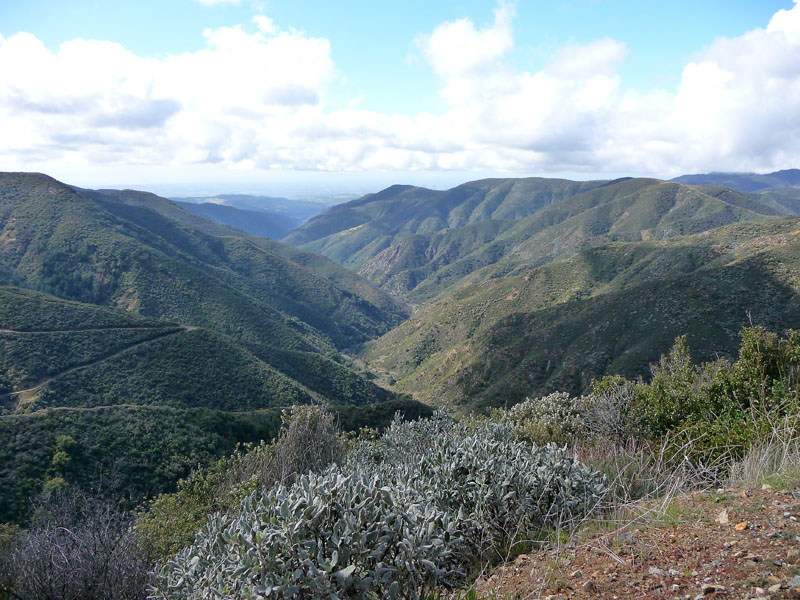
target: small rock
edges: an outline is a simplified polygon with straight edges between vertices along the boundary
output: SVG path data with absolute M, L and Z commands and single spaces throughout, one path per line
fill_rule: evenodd
M 705 584 L 702 589 L 704 595 L 723 591 L 726 589 L 724 587 L 717 584 Z
M 753 554 L 748 554 L 744 556 L 744 560 L 747 560 L 755 562 L 759 562 L 761 559 L 761 557 L 757 555 Z
M 743 531 L 749 528 L 749 523 L 745 521 L 742 522 L 738 523 L 733 528 L 737 531 Z
M 786 557 L 786 562 L 793 564 L 797 562 L 800 557 L 800 550 L 796 549 L 797 548 L 792 548 L 787 552 Z
M 676 569 L 670 568 L 668 572 L 670 576 L 676 577 L 681 576 L 681 572 L 677 571 Z
M 570 575 L 571 578 L 581 578 L 583 577 L 583 573 L 580 569 L 573 571 Z
M 768 592 L 771 593 L 777 593 L 781 588 L 782 587 L 781 583 L 776 583 L 768 588 Z
M 728 524 L 729 522 L 729 516 L 728 511 L 727 509 L 723 509 L 719 514 L 716 520 L 718 523 L 723 524 Z
M 627 532 L 625 533 L 621 533 L 616 536 L 616 542 L 623 544 L 629 544 L 633 542 L 635 538 L 631 532 Z
M 792 513 L 790 512 L 784 512 L 783 515 L 786 518 L 788 518 L 792 516 Z
M 788 582 L 788 586 L 792 588 L 800 588 L 800 575 L 794 577 Z
M 593 594 L 598 592 L 598 588 L 594 581 L 590 580 L 586 582 L 585 582 L 582 587 L 587 593 Z
M 673 592 L 678 592 L 680 589 L 680 585 L 676 584 L 672 584 L 671 588 Z
M 754 590 L 757 597 L 762 597 L 766 595 L 766 591 L 763 588 L 757 587 Z
M 762 490 L 767 491 L 772 490 L 773 488 L 770 484 L 766 483 L 763 483 L 761 487 Z
M 651 567 L 647 570 L 650 575 L 661 576 L 665 576 L 666 572 L 656 567 Z

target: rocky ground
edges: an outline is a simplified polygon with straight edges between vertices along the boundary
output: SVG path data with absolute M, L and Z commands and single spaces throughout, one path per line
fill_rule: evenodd
M 800 598 L 800 482 L 794 482 L 784 489 L 774 489 L 768 484 L 759 489 L 731 489 L 697 492 L 677 498 L 666 506 L 639 504 L 629 520 L 578 534 L 558 548 L 519 556 L 476 583 L 478 598 L 563 600 L 575 598 L 674 598 L 682 600 L 721 598 Z

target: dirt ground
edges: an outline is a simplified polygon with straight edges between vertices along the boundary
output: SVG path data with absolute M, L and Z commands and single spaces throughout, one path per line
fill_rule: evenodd
M 732 489 L 698 492 L 677 498 L 665 507 L 643 504 L 638 507 L 638 517 L 622 527 L 595 527 L 594 533 L 580 533 L 560 547 L 519 556 L 476 583 L 478 598 L 563 600 L 575 598 L 676 598 L 682 600 L 721 598 L 800 598 L 800 482 L 794 482 L 785 489 L 773 489 L 767 485 L 760 489 Z

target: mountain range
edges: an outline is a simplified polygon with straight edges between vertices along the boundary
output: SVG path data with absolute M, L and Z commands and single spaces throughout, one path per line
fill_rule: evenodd
M 747 195 L 726 188 L 684 185 L 652 179 L 578 182 L 532 178 L 519 180 L 485 180 L 468 183 L 444 192 L 419 188 L 395 186 L 380 193 L 335 207 L 311 219 L 283 240 L 306 250 L 318 252 L 357 271 L 381 288 L 416 304 L 462 283 L 512 273 L 517 269 L 565 258 L 583 249 L 618 241 L 640 241 L 692 233 L 740 221 L 764 221 L 780 213 Z
M 698 185 L 639 178 L 584 182 L 533 178 L 481 180 L 442 191 L 399 185 L 332 208 L 312 218 L 283 240 L 306 250 L 318 252 L 357 271 L 374 284 L 410 303 L 416 309 L 408 321 L 367 345 L 360 356 L 397 389 L 426 402 L 475 409 L 514 404 L 528 396 L 561 389 L 577 394 L 587 391 L 593 379 L 610 372 L 638 377 L 670 347 L 676 336 L 687 334 L 699 361 L 737 351 L 739 329 L 751 321 L 776 329 L 800 326 L 797 297 L 800 251 L 795 237 L 799 221 L 785 217 L 786 207 L 771 205 L 761 196 L 716 185 Z
M 202 216 L 212 221 L 233 226 L 253 235 L 276 239 L 280 239 L 299 226 L 309 218 L 321 212 L 330 206 L 351 198 L 344 196 L 325 197 L 310 200 L 240 194 L 222 194 L 209 197 L 197 197 L 171 198 L 173 202 L 188 211 Z
M 744 173 L 714 173 L 690 175 L 686 175 L 673 179 L 673 181 L 690 184 L 706 184 L 723 186 L 750 194 L 760 202 L 775 209 L 784 214 L 800 214 L 800 169 L 789 169 L 766 174 Z
M 694 174 L 675 177 L 672 181 L 685 184 L 698 185 L 713 185 L 722 186 L 745 192 L 757 192 L 769 189 L 792 188 L 800 188 L 800 169 L 788 169 L 765 174 L 747 173 L 737 173 L 715 172 L 704 174 Z
M 793 187 L 741 191 L 714 181 L 691 183 L 642 178 L 587 181 L 536 178 L 479 180 L 444 191 L 400 185 L 322 210 L 277 240 L 280 222 L 263 210 L 252 214 L 246 201 L 189 205 L 135 190 L 80 190 L 39 174 L 5 173 L 0 178 L 0 436 L 10 441 L 0 451 L 0 481 L 11 499 L 0 520 L 25 519 L 28 498 L 44 487 L 103 485 L 109 496 L 131 503 L 172 487 L 188 469 L 231 451 L 237 443 L 269 438 L 277 430 L 282 409 L 292 404 L 323 403 L 333 407 L 346 427 L 385 424 L 398 409 L 413 417 L 441 404 L 467 411 L 508 405 L 555 389 L 584 394 L 594 378 L 613 373 L 642 377 L 679 335 L 685 335 L 697 361 L 735 354 L 742 326 L 753 323 L 775 330 L 800 327 L 800 231 Z M 791 171 L 768 179 L 779 186 L 792 182 Z
M 12 500 L 2 518 L 23 513 L 27 489 L 64 475 L 50 465 L 59 435 L 75 437 L 85 465 L 105 465 L 103 472 L 121 472 L 121 481 L 109 485 L 137 498 L 158 491 L 200 461 L 230 451 L 237 442 L 256 441 L 276 431 L 281 408 L 294 404 L 323 403 L 359 411 L 346 419 L 358 425 L 376 418 L 388 420 L 396 409 L 425 410 L 379 387 L 343 353 L 384 332 L 405 318 L 404 309 L 387 295 L 330 261 L 206 220 L 162 198 L 142 192 L 78 190 L 41 174 L 0 173 L 0 338 L 3 348 L 0 360 L 0 428 L 7 443 L 0 454 L 0 479 Z M 111 453 L 95 449 L 86 429 L 73 425 L 66 434 L 52 411 L 71 415 L 71 421 L 102 416 L 117 433 L 131 425 L 120 415 L 133 413 L 146 429 L 167 412 L 176 425 L 167 438 L 193 441 L 182 448 L 176 443 L 160 453 L 136 451 L 155 442 L 139 435 L 118 438 Z M 146 484 L 129 480 L 135 469 L 112 466 L 138 456 L 153 469 L 170 471 L 173 475 Z M 20 471 L 20 454 L 36 458 L 38 467 Z M 91 468 L 69 476 L 88 484 Z M 210 419 L 187 418 L 199 410 Z

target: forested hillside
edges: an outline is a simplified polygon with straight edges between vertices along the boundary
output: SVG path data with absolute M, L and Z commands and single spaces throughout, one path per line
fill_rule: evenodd
M 761 224 L 736 224 L 692 235 L 642 242 L 618 242 L 585 250 L 572 257 L 533 268 L 518 268 L 517 274 L 487 279 L 446 294 L 427 304 L 402 325 L 366 347 L 365 358 L 375 369 L 385 369 L 398 380 L 396 388 L 427 401 L 478 407 L 511 405 L 531 395 L 560 389 L 578 394 L 587 390 L 592 379 L 608 373 L 619 373 L 632 377 L 643 375 L 678 335 L 686 334 L 699 360 L 710 360 L 720 351 L 732 356 L 738 345 L 740 328 L 752 322 L 776 330 L 800 327 L 800 220 L 789 219 Z
M 394 187 L 322 213 L 285 239 L 304 248 L 317 251 L 354 269 L 380 287 L 415 303 L 430 299 L 483 268 L 471 281 L 507 274 L 517 269 L 564 258 L 586 248 L 617 241 L 636 241 L 667 238 L 674 235 L 689 234 L 740 221 L 763 221 L 781 213 L 746 195 L 724 188 L 689 186 L 649 179 L 625 179 L 608 182 L 570 182 L 563 180 L 524 179 L 520 180 L 487 180 L 466 184 L 445 192 Z
M 335 406 L 349 427 L 386 422 L 396 409 L 417 412 L 423 408 L 373 384 L 369 376 L 342 353 L 400 323 L 405 313 L 400 305 L 356 275 L 324 259 L 208 221 L 154 195 L 132 191 L 77 190 L 40 174 L 0 174 L 0 394 L 0 426 L 7 443 L 0 454 L 0 476 L 11 499 L 0 520 L 25 517 L 29 497 L 47 486 L 102 486 L 108 496 L 135 502 L 149 494 L 169 489 L 187 469 L 232 451 L 236 443 L 257 441 L 274 435 L 283 407 L 314 403 Z M 161 473 L 145 483 L 142 469 Z

